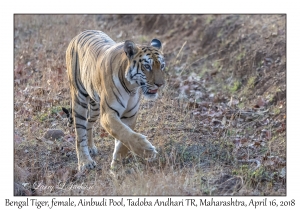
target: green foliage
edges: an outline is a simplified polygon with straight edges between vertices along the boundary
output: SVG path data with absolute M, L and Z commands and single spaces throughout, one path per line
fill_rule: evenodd
M 233 85 L 229 88 L 230 92 L 233 93 L 240 89 L 241 85 L 240 81 L 235 81 Z
M 273 106 L 272 111 L 274 115 L 276 115 L 280 114 L 281 111 L 279 107 L 277 106 Z
M 49 118 L 49 114 L 46 112 L 42 112 L 40 113 L 34 118 L 40 121 L 41 122 L 45 121 Z
M 51 106 L 50 112 L 51 114 L 55 114 L 61 111 L 62 111 L 62 106 L 53 106 L 52 108 Z M 70 107 L 64 107 L 68 109 Z

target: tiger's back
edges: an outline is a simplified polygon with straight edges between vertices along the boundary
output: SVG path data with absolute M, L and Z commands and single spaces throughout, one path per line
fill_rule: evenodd
M 85 95 L 87 94 L 91 97 L 95 99 L 94 94 L 94 90 L 93 86 L 99 86 L 92 83 L 99 82 L 99 78 L 93 80 L 97 75 L 95 74 L 96 70 L 97 60 L 105 55 L 106 50 L 111 47 L 116 43 L 108 36 L 104 33 L 100 31 L 89 30 L 81 33 L 72 39 L 67 49 L 66 56 L 66 60 L 69 79 L 70 85 L 73 90 L 82 91 Z

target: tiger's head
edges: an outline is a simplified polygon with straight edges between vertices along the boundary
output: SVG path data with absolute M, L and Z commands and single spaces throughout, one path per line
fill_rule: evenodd
M 126 79 L 132 84 L 136 83 L 141 88 L 144 95 L 146 99 L 157 99 L 157 92 L 159 88 L 165 84 L 164 75 L 165 63 L 163 55 L 161 51 L 160 52 L 161 46 L 161 42 L 157 39 L 153 39 L 149 46 L 138 46 L 133 42 L 129 40 L 125 41 L 124 46 L 124 51 L 126 55 L 129 60 L 129 64 L 125 74 Z

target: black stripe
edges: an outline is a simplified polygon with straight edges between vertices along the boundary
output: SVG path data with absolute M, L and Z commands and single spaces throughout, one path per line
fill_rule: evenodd
M 131 73 L 132 75 L 132 71 L 135 67 L 136 61 L 134 59 L 133 63 L 133 67 L 131 67 L 133 68 L 129 67 L 129 75 L 131 76 L 131 80 L 132 78 Z
M 93 123 L 97 121 L 99 119 L 94 120 L 90 120 L 89 118 L 88 122 Z
M 97 59 L 98 58 L 101 52 L 100 46 L 97 50 L 96 55 Z M 101 66 L 101 65 L 100 64 L 100 66 Z
M 79 124 L 76 123 L 76 126 L 74 127 L 79 128 L 86 130 L 86 126 Z
M 132 111 L 140 102 L 139 100 L 141 99 L 137 100 L 139 101 L 133 106 L 135 107 L 132 107 L 129 111 L 128 109 L 128 113 Z
M 136 60 L 133 61 L 133 65 L 132 69 L 134 69 L 135 68 Z
M 76 83 L 78 82 L 80 86 L 80 88 L 77 83 L 77 87 L 79 88 L 77 88 L 82 95 L 86 97 L 88 97 L 89 96 L 87 92 L 86 92 L 84 87 L 81 81 L 82 80 L 77 80 Z M 82 89 L 80 89 L 81 86 Z
M 81 40 L 86 38 L 87 37 L 94 35 L 96 33 L 89 31 L 88 31 L 84 33 L 79 37 L 78 42 L 79 44 L 81 41 Z
M 81 44 L 80 42 L 81 46 L 83 46 L 87 43 L 85 42 L 92 40 L 88 38 L 86 40 L 85 37 L 87 36 L 85 36 L 83 41 L 82 42 Z M 90 36 L 89 34 L 88 36 Z
M 129 75 L 131 75 L 133 68 L 129 67 Z
M 86 97 L 89 95 L 85 93 L 80 89 L 78 82 L 79 82 L 77 77 L 77 72 L 78 74 L 79 72 L 80 74 L 80 69 L 78 69 L 78 73 L 77 71 L 77 66 L 78 58 L 78 54 L 76 51 L 76 54 L 75 63 L 76 61 L 75 66 L 75 73 L 74 71 L 75 75 L 75 80 L 76 86 L 78 90 L 80 93 L 81 94 L 85 96 Z M 82 84 L 81 81 L 80 83 Z
M 93 100 L 90 100 L 90 105 L 95 106 L 98 104 Z
M 80 69 L 79 67 L 77 72 L 78 58 L 78 54 L 76 51 L 76 55 L 75 72 L 75 80 L 76 86 L 78 90 L 83 96 L 87 97 L 88 95 L 81 81 L 81 80 L 78 79 L 78 77 L 77 73 L 80 74 Z M 81 37 L 78 39 L 78 43 L 79 43 L 82 45 L 86 44 L 85 43 L 88 39 L 86 39 L 85 38 L 92 35 L 96 33 L 92 31 L 88 31 L 88 32 L 83 33 Z M 85 39 L 83 44 L 82 42 L 81 44 L 80 42 L 82 41 L 80 40 Z
M 100 116 L 100 110 L 99 113 L 92 115 L 89 116 L 89 119 L 93 119 L 98 118 L 99 114 Z
M 123 108 L 125 108 L 124 104 L 122 102 L 116 94 L 112 88 L 112 91 L 115 96 L 117 100 Z
M 80 101 L 76 96 L 75 98 L 75 102 L 81 106 L 86 109 L 88 108 L 86 103 L 82 102 L 80 102 Z
M 80 114 L 75 111 L 77 110 L 74 110 L 75 116 L 77 118 L 82 119 L 80 120 L 85 120 L 86 121 L 87 120 L 86 117 L 85 117 Z
M 117 55 L 112 59 L 110 61 L 111 75 L 113 75 L 112 64 L 112 61 L 115 60 Z M 113 79 L 113 76 L 111 77 L 112 79 L 112 81 L 120 96 L 123 98 L 115 83 Z
M 137 113 L 136 111 L 136 113 L 129 117 L 124 117 L 126 116 L 121 117 L 121 119 L 125 119 L 134 117 Z
M 120 66 L 119 73 L 119 80 L 125 91 L 129 94 L 130 94 L 130 91 L 127 87 L 124 81 L 124 75 Z
M 88 142 L 87 141 L 87 139 L 85 138 L 81 138 L 78 142 L 78 143 L 82 143 L 84 141 Z M 88 145 L 84 145 L 82 146 L 81 144 L 81 147 L 84 147 Z
M 118 111 L 109 106 L 108 102 L 107 101 L 105 97 L 105 101 L 108 107 L 112 110 L 116 112 L 118 117 L 120 117 L 120 115 Z
M 79 94 L 77 95 L 80 100 L 82 101 L 86 101 L 87 98 L 81 94 Z
M 94 109 L 90 107 L 90 110 L 95 111 L 99 111 L 100 110 L 99 107 Z
M 131 76 L 131 80 L 132 79 L 137 75 L 140 75 L 141 78 L 146 80 L 146 76 L 144 74 L 140 73 L 137 73 Z
M 100 39 L 99 41 L 98 37 L 95 37 L 88 43 L 87 48 L 88 48 L 92 45 L 96 45 L 97 47 L 97 43 L 100 43 Z
M 72 60 L 74 56 L 74 41 L 72 44 L 71 50 Z
M 148 63 L 150 62 L 145 59 L 143 59 L 141 60 L 147 63 Z
M 142 78 L 145 79 L 147 78 L 140 73 L 138 73 L 139 66 L 139 62 L 137 65 L 137 73 L 136 73 L 133 75 L 131 75 L 131 79 L 132 79 L 137 75 L 141 75 Z

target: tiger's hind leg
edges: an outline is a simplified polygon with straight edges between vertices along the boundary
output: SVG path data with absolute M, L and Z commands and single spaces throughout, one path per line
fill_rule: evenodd
M 74 121 L 76 137 L 76 149 L 78 161 L 78 169 L 79 171 L 83 171 L 86 169 L 91 169 L 95 168 L 96 164 L 94 160 L 91 158 L 88 147 L 87 130 L 87 126 L 88 122 L 87 118 L 88 110 L 89 96 L 86 96 L 86 95 L 79 92 L 78 94 L 74 94 L 72 98 L 73 101 L 72 106 L 72 113 Z
M 87 129 L 88 145 L 89 151 L 91 155 L 96 155 L 98 152 L 96 147 L 94 143 L 92 132 L 93 126 L 94 124 L 97 120 L 100 114 L 100 104 L 91 99 L 90 98 L 89 107 L 89 116 L 87 124 Z

